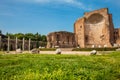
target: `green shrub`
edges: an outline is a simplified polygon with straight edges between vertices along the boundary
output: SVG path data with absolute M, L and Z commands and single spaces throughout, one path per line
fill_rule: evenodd
M 71 51 L 90 51 L 94 50 L 101 51 L 114 51 L 118 48 L 75 48 Z
M 55 48 L 41 48 L 40 51 L 55 51 L 57 49 Z

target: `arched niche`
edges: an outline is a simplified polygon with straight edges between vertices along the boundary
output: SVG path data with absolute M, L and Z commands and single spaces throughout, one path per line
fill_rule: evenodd
M 103 21 L 104 21 L 104 16 L 100 15 L 102 14 L 96 13 L 94 14 L 93 14 L 86 19 L 86 23 L 89 24 L 97 24 Z

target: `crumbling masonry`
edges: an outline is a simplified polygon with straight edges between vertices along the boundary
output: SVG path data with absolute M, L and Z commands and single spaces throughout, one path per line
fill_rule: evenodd
M 84 17 L 78 19 L 74 24 L 74 33 L 70 34 L 69 33 L 69 38 L 70 36 L 73 37 L 69 39 L 70 42 L 71 40 L 73 44 L 71 45 L 72 44 L 67 44 L 64 46 L 63 43 L 64 45 L 64 39 L 66 39 L 65 41 L 67 41 L 68 39 L 68 35 L 64 32 L 60 33 L 59 31 L 58 33 L 56 32 L 52 34 L 51 33 L 47 35 L 48 42 L 47 47 L 51 48 L 49 47 L 55 46 L 64 47 L 73 47 L 78 46 L 82 48 L 89 47 L 111 47 L 116 45 L 120 46 L 120 27 L 119 29 L 115 29 L 113 23 L 112 18 L 112 14 L 109 13 L 107 8 L 102 8 L 104 9 L 101 9 L 89 12 L 84 13 Z M 63 35 L 64 33 L 64 36 L 61 36 L 61 39 L 59 39 L 59 43 L 60 42 L 58 45 L 58 36 Z M 51 37 L 50 37 L 51 35 L 53 39 L 51 41 Z

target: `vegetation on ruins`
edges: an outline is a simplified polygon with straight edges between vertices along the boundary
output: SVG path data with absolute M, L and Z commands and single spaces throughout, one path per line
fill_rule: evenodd
M 8 49 L 8 41 L 7 37 L 9 36 L 10 37 L 9 42 L 9 50 L 12 51 L 16 49 L 16 40 L 17 42 L 17 48 L 19 48 L 23 49 L 23 40 L 24 42 L 24 48 L 25 46 L 24 50 L 28 50 L 28 46 L 27 46 L 29 43 L 29 39 L 31 39 L 30 43 L 31 45 L 30 44 L 30 49 L 42 47 L 46 47 L 47 43 L 47 39 L 46 35 L 42 35 L 37 32 L 36 34 L 30 33 L 24 33 L 26 34 L 20 33 L 16 33 L 14 34 L 10 33 L 6 33 L 6 35 L 3 35 L 0 29 L 0 33 L 2 37 L 1 39 L 0 46 L 0 51 L 7 51 Z
M 94 50 L 101 51 L 117 51 L 115 50 L 119 47 L 107 47 L 103 48 L 75 48 L 71 50 L 74 51 L 90 51 Z
M 55 51 L 57 49 L 55 48 L 40 48 L 40 51 Z
M 29 40 L 29 38 L 33 41 L 38 41 L 47 42 L 46 35 L 42 35 L 37 32 L 36 34 L 30 33 L 22 34 L 24 33 L 18 33 L 14 34 L 10 33 L 7 33 L 6 36 L 10 36 L 11 39 L 15 39 L 16 37 L 21 40 L 24 38 L 27 40 Z
M 112 52 L 111 54 L 97 55 L 88 56 L 72 55 L 56 55 L 38 54 L 3 54 L 1 51 L 0 56 L 0 80 L 23 80 L 21 79 L 28 80 L 119 80 L 120 78 L 120 52 Z

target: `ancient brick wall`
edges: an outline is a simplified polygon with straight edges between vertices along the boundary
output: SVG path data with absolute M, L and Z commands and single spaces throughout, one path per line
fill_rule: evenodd
M 78 19 L 74 25 L 74 29 L 75 35 L 76 45 L 80 47 L 85 47 L 85 34 L 84 36 L 85 32 L 84 27 L 85 29 L 84 24 L 84 20 L 86 19 L 82 18 L 79 18 L 81 19 Z
M 112 45 L 116 42 L 114 38 L 114 26 L 112 18 L 112 14 L 109 14 L 109 22 L 110 26 L 109 24 L 110 32 L 110 41 Z
M 48 34 L 47 37 L 47 48 L 52 48 L 53 46 L 53 48 L 57 46 L 63 48 L 67 48 L 76 46 L 75 45 L 75 39 L 74 34 L 69 32 L 64 31 L 60 31 L 58 32 L 53 32 Z
M 114 31 L 114 37 L 116 41 L 117 42 L 115 43 L 120 45 L 120 28 L 116 29 Z
M 1 48 L 6 51 L 8 46 L 8 42 L 7 38 L 3 38 L 1 41 L 1 43 L 2 41 Z M 9 44 L 10 42 L 9 46 L 10 50 L 16 50 L 16 40 L 14 39 L 10 39 Z M 28 50 L 29 49 L 29 45 L 28 47 L 29 44 L 29 41 L 27 40 L 25 40 L 24 45 L 24 50 Z M 30 48 L 31 46 L 31 49 L 36 48 L 37 44 L 37 41 L 31 41 L 30 45 L 31 44 Z M 22 49 L 23 43 L 23 41 L 18 39 L 17 44 L 18 42 L 17 47 Z M 39 40 L 39 45 L 41 43 Z
M 84 15 L 84 17 L 76 21 L 74 25 L 74 29 L 75 29 L 74 31 L 76 35 L 76 40 L 81 47 L 91 47 L 93 45 L 97 47 L 101 47 L 99 46 L 104 47 L 106 45 L 107 47 L 111 47 L 114 42 L 113 34 L 114 28 L 112 21 L 112 15 L 108 13 L 108 9 L 106 8 L 102 8 L 104 9 L 97 10 L 90 12 L 86 12 Z M 79 28 L 81 24 L 82 24 L 84 28 L 79 29 Z M 84 44 L 85 46 L 82 45 Z M 83 40 L 85 41 L 82 41 Z

